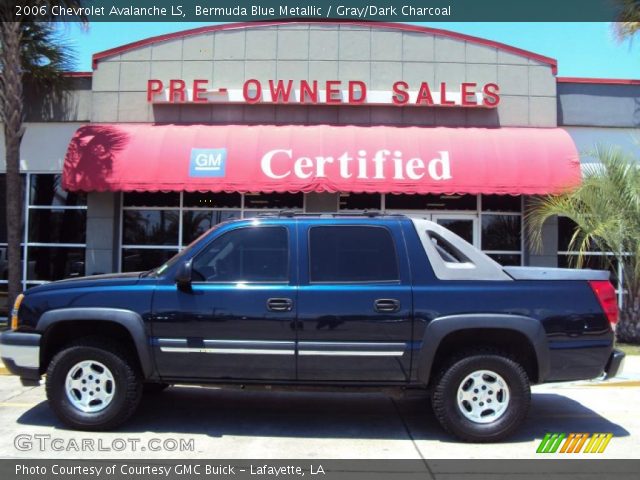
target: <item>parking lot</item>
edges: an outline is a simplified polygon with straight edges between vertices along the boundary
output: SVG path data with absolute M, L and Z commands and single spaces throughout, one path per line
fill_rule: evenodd
M 549 432 L 606 432 L 614 436 L 604 453 L 596 455 L 600 458 L 637 458 L 640 450 L 640 356 L 628 357 L 622 377 L 606 382 L 582 382 L 534 387 L 529 416 L 518 434 L 505 443 L 482 445 L 460 443 L 443 433 L 432 414 L 426 397 L 416 394 L 395 398 L 381 393 L 300 393 L 230 390 L 183 386 L 175 386 L 160 394 L 147 394 L 132 420 L 117 432 L 92 433 L 71 431 L 64 428 L 46 405 L 44 387 L 22 387 L 16 377 L 0 374 L 0 448 L 4 457 L 79 458 L 79 449 L 85 458 L 290 458 L 313 459 L 348 458 L 392 458 L 415 459 L 451 458 L 550 458 L 535 452 L 543 436 Z M 593 454 L 577 454 L 570 457 L 593 457 Z M 555 453 L 554 458 L 568 458 Z

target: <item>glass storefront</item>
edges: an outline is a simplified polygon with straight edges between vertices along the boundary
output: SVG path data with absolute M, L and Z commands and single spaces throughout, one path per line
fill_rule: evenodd
M 62 176 L 54 174 L 27 174 L 27 188 L 28 194 L 26 214 L 27 226 L 25 233 L 27 241 L 25 251 L 25 268 L 27 287 L 38 283 L 65 278 L 84 276 L 87 226 L 87 196 L 83 193 L 68 192 L 62 189 Z
M 68 192 L 61 188 L 61 174 L 29 174 L 23 176 L 24 208 L 21 229 L 21 257 L 23 288 L 54 280 L 85 275 L 87 211 L 86 195 Z M 5 177 L 1 174 L 0 179 L 0 318 L 7 316 L 6 296 L 7 292 L 7 264 L 6 195 Z
M 24 267 L 27 287 L 43 282 L 85 275 L 86 230 L 87 224 L 87 198 L 85 193 L 66 192 L 61 185 L 61 174 L 31 174 L 26 176 L 27 190 L 26 226 L 25 231 L 26 245 L 24 259 Z
M 439 224 L 451 230 L 487 254 L 502 265 L 523 265 L 522 197 L 498 195 L 385 195 L 385 210 L 410 214 L 415 213 L 423 214 Z
M 272 193 L 268 194 L 258 193 L 247 194 L 231 193 L 189 192 L 171 192 L 167 193 L 122 193 L 121 259 L 120 266 L 122 271 L 138 271 L 151 269 L 160 265 L 211 227 L 224 221 L 241 218 L 250 218 L 269 210 L 278 211 L 285 209 L 304 211 L 304 195 L 300 193 Z
M 304 193 L 252 193 L 248 194 L 230 193 L 169 192 L 165 193 L 123 193 L 122 198 L 121 254 L 120 266 L 122 271 L 134 271 L 147 270 L 158 266 L 211 227 L 223 221 L 240 218 L 250 218 L 266 211 L 279 211 L 285 209 L 304 212 Z M 484 251 L 498 262 L 507 265 L 521 265 L 523 260 L 522 225 L 522 197 L 483 195 L 407 195 L 342 193 L 339 197 L 339 210 L 345 212 L 379 211 L 396 212 L 426 216 L 455 232 Z
M 583 255 L 581 268 L 590 269 L 598 269 L 609 270 L 611 274 L 610 280 L 616 288 L 618 296 L 619 304 L 622 305 L 624 291 L 622 266 L 614 257 L 612 252 L 602 252 L 593 244 L 588 252 Z M 558 217 L 558 267 L 563 268 L 577 268 L 579 255 L 578 252 L 571 247 L 571 240 L 574 234 L 576 226 L 572 220 L 566 217 Z

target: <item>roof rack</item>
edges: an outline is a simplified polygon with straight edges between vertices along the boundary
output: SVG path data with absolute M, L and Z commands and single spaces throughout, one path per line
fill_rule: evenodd
M 334 213 L 330 212 L 306 213 L 288 209 L 284 209 L 277 212 L 269 212 L 259 213 L 257 217 L 269 217 L 276 218 L 287 217 L 287 218 L 300 217 L 371 217 L 370 218 L 383 216 L 392 217 L 404 217 L 404 214 L 390 213 L 385 213 L 378 211 L 371 211 L 365 210 L 361 212 L 354 212 L 350 213 L 346 212 Z

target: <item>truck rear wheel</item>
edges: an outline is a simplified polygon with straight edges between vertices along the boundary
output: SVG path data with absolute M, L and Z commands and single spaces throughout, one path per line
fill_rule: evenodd
M 142 395 L 142 383 L 139 372 L 128 356 L 116 346 L 100 340 L 84 339 L 60 351 L 52 360 L 47 371 L 46 392 L 51 408 L 64 423 L 73 428 L 83 430 L 107 430 L 115 428 L 127 420 L 138 406 Z
M 512 434 L 526 417 L 530 402 L 530 387 L 528 377 L 522 366 L 508 357 L 495 353 L 479 353 L 468 355 L 453 361 L 440 374 L 435 383 L 432 393 L 432 403 L 435 415 L 442 426 L 449 432 L 463 440 L 473 442 L 489 442 L 502 440 Z

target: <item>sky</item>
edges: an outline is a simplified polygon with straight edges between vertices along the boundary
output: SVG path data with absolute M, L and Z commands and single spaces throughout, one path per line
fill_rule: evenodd
M 558 75 L 572 77 L 620 78 L 640 79 L 640 37 L 634 42 L 619 43 L 615 38 L 610 23 L 471 23 L 447 22 L 445 23 L 416 23 L 422 25 L 454 31 L 500 42 L 557 59 L 559 68 Z M 76 71 L 91 71 L 91 54 L 152 36 L 208 25 L 204 23 L 116 23 L 94 22 L 85 30 L 75 24 L 61 24 L 62 33 L 76 51 L 77 62 Z

